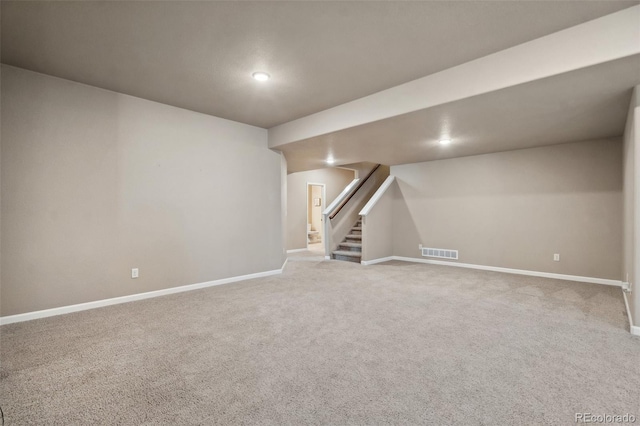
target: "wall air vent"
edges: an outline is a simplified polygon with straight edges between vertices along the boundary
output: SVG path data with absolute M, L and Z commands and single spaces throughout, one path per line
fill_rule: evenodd
M 441 258 L 445 259 L 456 260 L 458 259 L 458 250 L 441 249 L 435 248 L 422 248 L 422 256 L 429 257 Z

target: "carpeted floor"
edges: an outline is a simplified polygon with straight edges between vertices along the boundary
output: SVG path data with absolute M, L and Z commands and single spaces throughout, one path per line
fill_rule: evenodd
M 329 424 L 487 424 L 574 424 L 575 412 L 635 414 L 640 423 L 640 339 L 630 335 L 620 288 L 439 266 L 394 262 L 365 267 L 347 262 L 325 261 L 317 254 L 305 253 L 291 257 L 282 275 L 1 327 L 1 403 L 7 425 L 142 424 L 261 424 L 272 425 Z

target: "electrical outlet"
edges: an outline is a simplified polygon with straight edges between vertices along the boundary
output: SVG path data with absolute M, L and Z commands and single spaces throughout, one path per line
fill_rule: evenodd
M 422 250 L 423 247 L 422 244 L 419 244 L 419 250 Z
M 554 254 L 553 256 L 553 260 L 556 261 L 560 261 L 560 254 Z
M 137 268 L 132 268 L 131 271 L 131 278 L 134 279 L 139 277 L 139 269 Z

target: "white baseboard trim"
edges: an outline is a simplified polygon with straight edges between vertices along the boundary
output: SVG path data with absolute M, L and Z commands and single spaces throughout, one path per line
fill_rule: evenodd
M 406 257 L 398 256 L 392 256 L 379 259 L 370 260 L 363 264 L 368 265 L 392 260 L 396 260 L 409 262 L 441 265 L 466 268 L 484 270 L 514 274 L 540 277 L 565 280 L 590 283 L 608 285 L 622 287 L 622 282 L 619 280 L 615 280 L 599 278 L 578 276 L 561 274 L 517 269 L 463 263 Z
M 4 325 L 71 313 L 81 311 L 152 298 L 226 284 L 258 278 L 281 274 L 286 266 L 287 258 L 280 269 L 273 270 L 237 276 L 189 285 L 175 287 L 154 291 L 112 298 L 43 310 L 1 317 L 0 318 L 0 325 Z
M 302 248 L 300 249 L 295 249 L 287 250 L 287 254 L 291 253 L 304 252 L 309 250 L 306 248 Z
M 392 256 L 387 256 L 389 257 L 380 258 L 367 261 L 361 261 L 361 264 L 364 265 L 371 265 L 379 263 L 381 263 L 389 261 L 394 260 L 394 257 Z
M 633 335 L 640 336 L 640 327 L 634 325 L 632 316 L 630 308 L 628 301 L 628 293 L 623 291 L 623 296 L 630 326 L 630 333 Z
M 325 260 L 331 260 L 331 256 L 328 256 L 326 255 L 324 256 Z

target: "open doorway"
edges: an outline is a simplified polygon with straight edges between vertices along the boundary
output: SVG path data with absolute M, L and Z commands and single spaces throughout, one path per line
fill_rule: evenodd
M 325 210 L 325 184 L 315 183 L 307 183 L 307 250 L 324 252 L 324 228 L 322 212 Z

